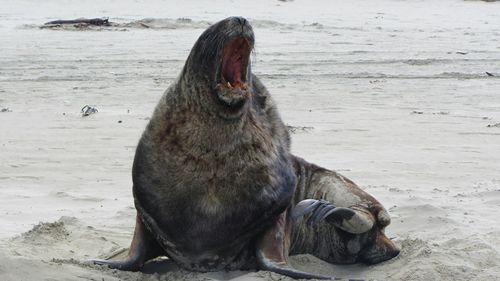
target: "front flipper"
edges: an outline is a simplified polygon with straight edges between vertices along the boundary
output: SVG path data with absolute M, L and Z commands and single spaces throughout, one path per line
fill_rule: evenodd
M 281 214 L 275 224 L 262 235 L 257 244 L 256 255 L 261 269 L 270 271 L 297 279 L 334 279 L 334 277 L 314 274 L 297 270 L 290 266 L 288 262 L 288 256 L 290 244 L 291 226 L 290 219 L 287 215 L 287 211 Z
M 295 220 L 304 215 L 311 214 L 308 219 L 307 224 L 310 226 L 318 225 L 321 221 L 325 220 L 332 223 L 336 226 L 350 233 L 357 234 L 363 233 L 371 229 L 374 224 L 374 219 L 372 215 L 366 212 L 364 212 L 355 208 L 351 208 L 337 207 L 328 201 L 324 200 L 308 199 L 300 201 L 293 209 L 291 218 Z
M 134 235 L 126 260 L 104 260 L 98 259 L 90 260 L 91 263 L 99 265 L 105 265 L 111 268 L 128 271 L 139 271 L 147 260 L 153 259 L 165 253 L 145 227 L 139 216 L 137 215 Z

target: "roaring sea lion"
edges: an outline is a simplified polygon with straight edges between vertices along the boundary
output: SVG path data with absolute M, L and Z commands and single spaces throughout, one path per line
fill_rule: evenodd
M 250 57 L 254 44 L 254 35 L 250 24 L 242 17 L 231 17 L 212 25 L 202 34 L 193 47 L 178 79 L 170 86 L 162 97 L 138 144 L 133 165 L 133 191 L 137 213 L 135 232 L 127 258 L 121 261 L 107 260 L 93 260 L 97 263 L 124 270 L 140 270 L 144 263 L 159 256 L 166 256 L 183 268 L 194 271 L 249 270 L 264 269 L 296 278 L 332 278 L 293 269 L 288 263 L 288 254 L 308 253 L 333 263 L 378 262 L 394 257 L 398 252 L 396 246 L 382 232 L 390 221 L 388 214 L 380 204 L 350 181 L 337 173 L 323 169 L 291 155 L 289 135 L 266 88 L 251 72 Z

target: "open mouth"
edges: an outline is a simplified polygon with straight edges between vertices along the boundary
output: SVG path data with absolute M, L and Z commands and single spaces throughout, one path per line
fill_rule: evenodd
M 221 78 L 223 86 L 230 88 L 243 88 L 246 81 L 247 69 L 250 52 L 251 50 L 250 45 L 246 39 L 242 37 L 239 37 L 229 42 L 224 48 L 223 54 L 221 74 Z

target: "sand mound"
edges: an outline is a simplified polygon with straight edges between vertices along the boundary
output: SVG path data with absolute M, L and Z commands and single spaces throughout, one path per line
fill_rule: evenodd
M 70 234 L 68 230 L 66 229 L 64 221 L 68 218 L 62 218 L 55 222 L 49 223 L 45 223 L 41 222 L 33 227 L 32 229 L 26 232 L 21 235 L 25 242 L 29 241 L 29 242 L 38 244 L 45 243 L 54 243 L 63 240 L 67 239 Z M 71 218 L 75 220 L 77 218 Z

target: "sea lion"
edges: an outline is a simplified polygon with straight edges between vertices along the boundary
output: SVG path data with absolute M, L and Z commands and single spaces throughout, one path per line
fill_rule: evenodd
M 397 254 L 394 245 L 383 235 L 383 228 L 390 222 L 387 213 L 379 203 L 348 180 L 333 172 L 320 168 L 290 154 L 290 137 L 266 88 L 251 71 L 250 57 L 254 44 L 254 33 L 248 21 L 240 17 L 230 17 L 211 26 L 200 36 L 191 51 L 179 77 L 164 93 L 137 146 L 133 167 L 133 192 L 137 213 L 136 226 L 128 257 L 123 261 L 97 260 L 92 262 L 124 270 L 140 270 L 145 262 L 159 256 L 166 256 L 183 268 L 196 271 L 245 270 L 264 269 L 297 278 L 332 278 L 293 269 L 288 263 L 288 253 L 310 253 L 331 262 L 342 263 L 383 261 Z
M 369 264 L 375 264 L 392 258 L 398 255 L 400 250 L 384 233 L 385 229 L 391 222 L 388 212 L 376 199 L 361 189 L 353 182 L 339 173 L 312 164 L 294 155 L 293 160 L 297 182 L 292 211 L 292 216 L 297 219 L 306 214 L 311 214 L 295 221 L 292 234 L 290 254 L 308 253 L 326 261 L 337 264 L 350 264 L 358 262 Z
M 89 19 L 85 18 L 78 18 L 80 19 L 68 20 L 56 20 L 48 22 L 47 22 L 43 25 L 54 25 L 73 24 L 83 24 L 101 26 L 110 26 L 111 24 L 108 18 L 93 18 Z

